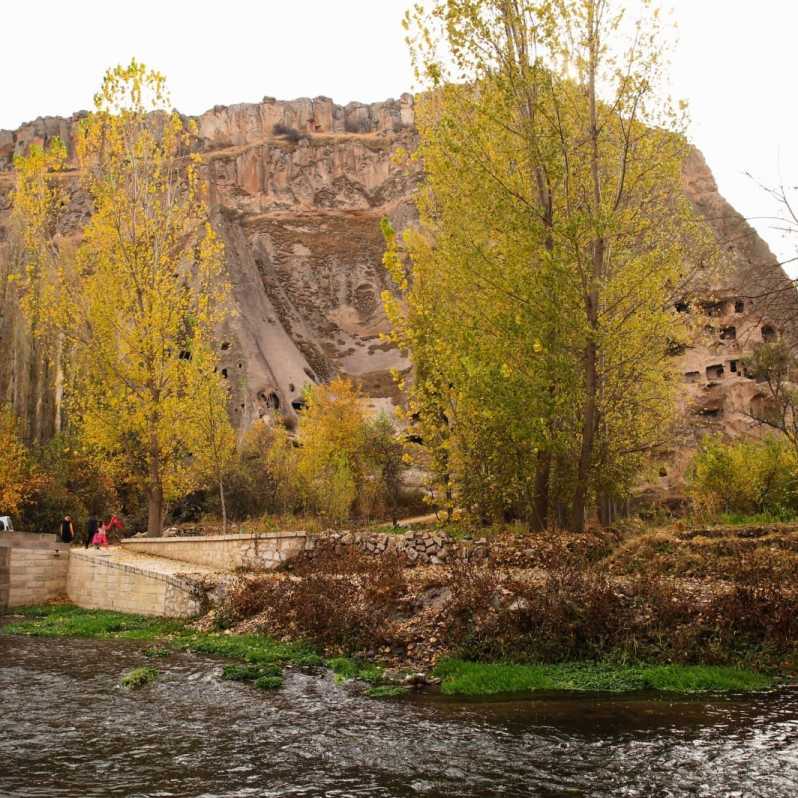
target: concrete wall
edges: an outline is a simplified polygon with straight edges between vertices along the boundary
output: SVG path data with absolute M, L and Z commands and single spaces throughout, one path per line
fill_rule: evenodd
M 195 537 L 151 538 L 144 537 L 127 539 L 121 543 L 125 549 L 137 552 L 204 566 L 221 571 L 229 571 L 237 568 L 274 569 L 282 562 L 295 556 L 305 548 L 308 537 L 305 532 L 283 532 L 267 534 Z
M 203 596 L 190 581 L 170 574 L 164 574 L 111 560 L 102 552 L 74 550 L 72 554 L 67 583 L 67 593 L 69 600 L 81 607 L 91 609 L 103 609 L 145 615 L 184 618 L 196 616 L 203 610 Z
M 65 596 L 70 554 L 69 547 L 56 542 L 54 535 L 39 535 L 19 533 L 3 534 L 0 538 L 0 609 L 48 602 Z

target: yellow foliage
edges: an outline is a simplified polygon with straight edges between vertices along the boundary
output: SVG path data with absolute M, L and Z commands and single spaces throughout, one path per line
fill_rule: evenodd
M 15 514 L 40 485 L 42 480 L 30 460 L 27 449 L 21 438 L 18 421 L 11 407 L 7 405 L 0 405 L 0 514 Z
M 148 492 L 150 533 L 159 533 L 164 500 L 181 494 L 194 479 L 189 454 L 207 471 L 208 462 L 229 452 L 230 431 L 225 414 L 225 391 L 216 372 L 213 333 L 227 311 L 222 244 L 212 228 L 195 158 L 191 157 L 192 132 L 177 112 L 170 110 L 163 76 L 136 62 L 109 70 L 95 99 L 95 110 L 80 125 L 76 148 L 84 187 L 94 207 L 74 258 L 60 251 L 57 288 L 42 309 L 51 324 L 65 335 L 72 353 L 73 377 L 71 414 L 81 431 L 84 445 L 120 477 L 126 474 Z M 50 243 L 38 210 L 45 204 L 40 186 L 47 183 L 48 160 L 36 151 L 17 166 L 21 169 L 15 203 L 29 238 L 27 248 L 33 254 Z

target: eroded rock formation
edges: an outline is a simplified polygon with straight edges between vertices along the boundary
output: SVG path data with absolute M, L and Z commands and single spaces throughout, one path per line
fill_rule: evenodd
M 223 370 L 232 387 L 232 412 L 241 428 L 275 408 L 291 418 L 300 405 L 303 385 L 342 373 L 357 378 L 375 408 L 399 401 L 390 371 L 410 368 L 407 359 L 379 339 L 388 326 L 379 295 L 389 285 L 380 261 L 384 249 L 378 220 L 387 215 L 399 230 L 414 221 L 413 195 L 421 175 L 394 164 L 391 156 L 397 147 L 413 148 L 413 98 L 405 94 L 398 101 L 340 106 L 324 97 L 283 102 L 266 97 L 259 103 L 213 108 L 198 118 L 198 149 L 204 156 L 212 206 L 225 243 L 236 309 L 220 344 Z M 762 388 L 746 377 L 739 363 L 758 341 L 782 335 L 794 336 L 798 299 L 792 284 L 757 233 L 724 201 L 702 156 L 696 151 L 685 165 L 685 190 L 716 234 L 724 254 L 723 268 L 701 302 L 679 308 L 697 318 L 695 342 L 671 361 L 683 376 L 682 404 L 686 422 L 672 452 L 676 473 L 682 470 L 687 454 L 705 431 L 739 434 L 755 426 L 746 414 Z M 13 288 L 4 282 L 0 290 L 0 399 L 11 399 L 23 415 L 42 414 L 41 435 L 53 430 L 52 364 L 32 362 L 31 346 L 14 301 Z M 0 247 L 8 239 L 13 154 L 58 135 L 71 147 L 78 114 L 68 119 L 42 117 L 14 132 L 0 131 Z M 72 175 L 71 205 L 64 224 L 77 230 L 88 209 Z M 666 468 L 654 490 L 667 488 L 674 475 Z

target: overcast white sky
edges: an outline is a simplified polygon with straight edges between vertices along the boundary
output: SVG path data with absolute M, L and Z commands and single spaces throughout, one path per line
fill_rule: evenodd
M 214 105 L 258 100 L 266 94 L 282 99 L 326 94 L 339 102 L 381 100 L 411 89 L 411 75 L 400 22 L 409 0 L 157 0 L 138 0 L 134 3 L 40 0 L 36 3 L 3 2 L 2 14 L 3 43 L 0 52 L 0 128 L 13 128 L 40 115 L 66 115 L 88 106 L 106 67 L 135 57 L 167 74 L 176 106 L 183 112 L 197 114 Z M 748 218 L 772 214 L 773 206 L 744 174 L 748 170 L 770 185 L 779 180 L 779 160 L 785 182 L 798 183 L 798 100 L 794 86 L 794 52 L 798 18 L 798 3 L 790 0 L 664 0 L 675 12 L 680 40 L 673 62 L 673 92 L 689 101 L 693 120 L 692 138 L 704 153 L 725 196 Z M 781 258 L 793 257 L 796 243 L 783 240 L 765 221 L 753 221 Z

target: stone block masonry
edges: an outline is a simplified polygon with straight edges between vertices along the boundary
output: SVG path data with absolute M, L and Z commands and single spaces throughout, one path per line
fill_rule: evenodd
M 95 551 L 90 549 L 85 551 L 73 550 L 67 585 L 67 597 L 78 606 L 89 609 L 102 609 L 144 615 L 180 618 L 189 618 L 201 614 L 205 608 L 205 593 L 189 575 L 176 573 L 174 563 L 143 557 L 138 561 L 125 560 L 124 554 L 115 549 Z
M 306 532 L 279 532 L 260 534 L 192 537 L 151 538 L 143 537 L 131 538 L 122 542 L 122 549 L 192 564 L 219 571 L 230 571 L 238 569 L 257 570 L 273 570 L 305 549 L 308 538 Z
M 0 538 L 0 610 L 10 608 L 43 603 L 65 597 L 70 554 L 69 547 L 56 542 L 53 535 L 29 535 L 17 533 Z

